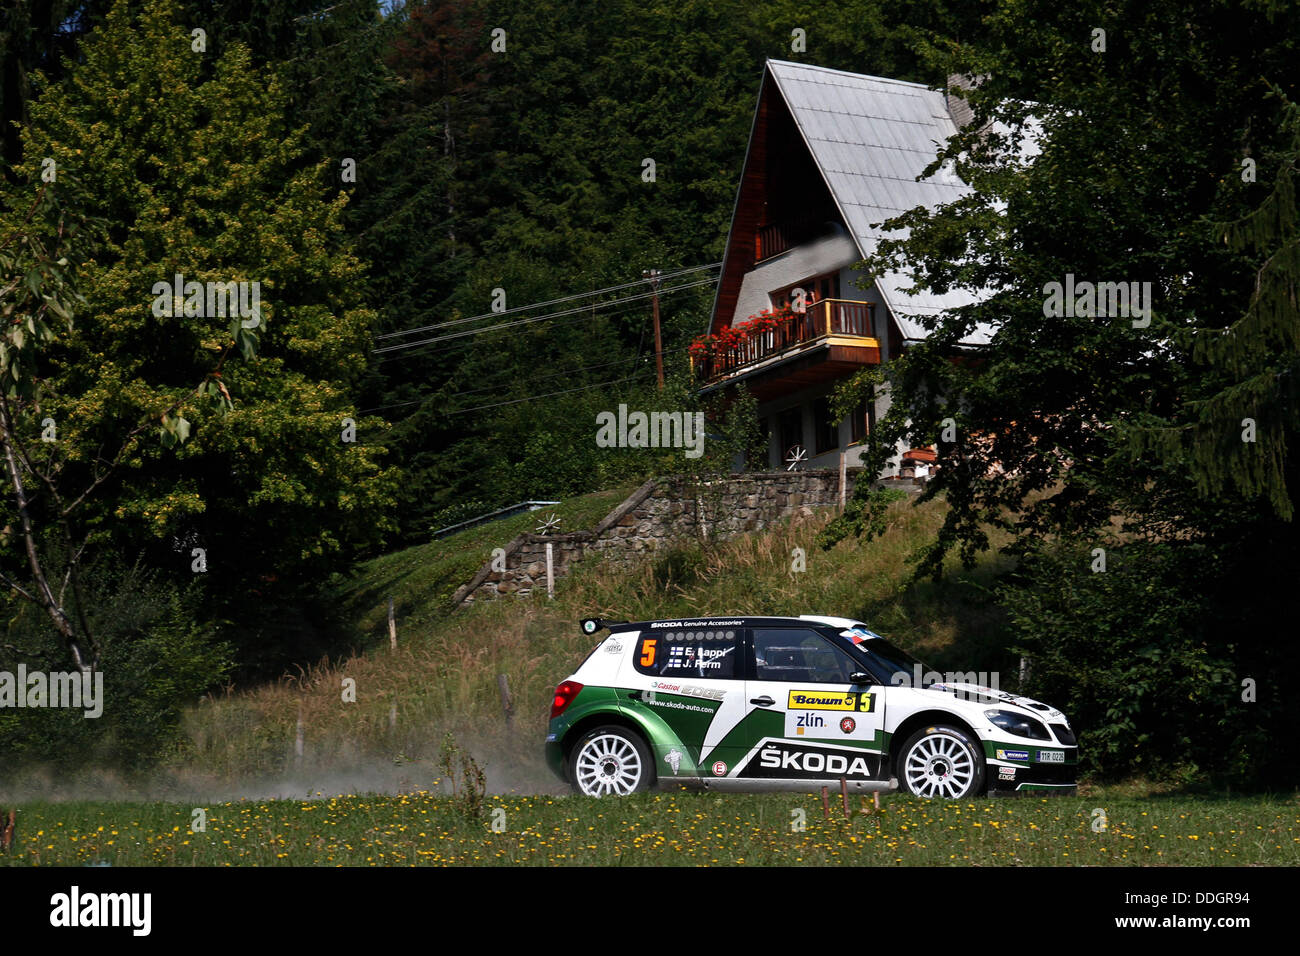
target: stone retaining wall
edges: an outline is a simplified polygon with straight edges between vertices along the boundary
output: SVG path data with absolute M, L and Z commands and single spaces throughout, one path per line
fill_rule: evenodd
M 555 579 L 563 577 L 574 562 L 593 554 L 612 564 L 624 566 L 698 535 L 712 535 L 719 539 L 762 529 L 804 507 L 815 508 L 839 504 L 838 470 L 810 470 L 793 472 L 735 474 L 695 484 L 681 476 L 647 481 L 590 531 L 550 535 L 522 534 L 505 546 L 504 571 L 493 569 L 491 560 L 452 598 L 456 605 L 507 594 L 524 596 L 546 587 L 546 543 L 552 544 Z M 858 469 L 848 470 L 846 495 L 852 495 Z M 890 486 L 919 490 L 919 486 L 909 482 L 889 481 Z

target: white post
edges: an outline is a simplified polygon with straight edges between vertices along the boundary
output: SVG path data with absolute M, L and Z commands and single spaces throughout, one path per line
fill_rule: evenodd
M 841 447 L 839 455 L 839 505 L 841 509 L 844 509 L 846 502 L 846 450 Z
M 551 542 L 546 542 L 546 563 L 547 589 L 548 599 L 553 599 L 554 593 L 553 546 Z

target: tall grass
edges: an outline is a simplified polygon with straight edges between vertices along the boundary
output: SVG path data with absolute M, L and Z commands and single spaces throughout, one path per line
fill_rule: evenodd
M 542 764 L 541 749 L 553 686 L 575 669 L 594 644 L 576 625 L 585 615 L 632 620 L 706 615 L 827 613 L 859 618 L 903 644 L 939 658 L 955 654 L 962 670 L 1006 667 L 1002 622 L 984 590 L 1004 565 L 993 557 L 941 586 L 911 582 L 908 557 L 935 532 L 944 514 L 940 501 L 916 507 L 909 501 L 892 505 L 887 534 L 871 542 L 849 541 L 823 552 L 812 543 L 831 515 L 804 510 L 786 522 L 724 542 L 691 541 L 622 572 L 590 558 L 557 584 L 556 598 L 485 600 L 453 612 L 446 603 L 444 579 L 458 555 L 468 572 L 519 529 L 501 524 L 373 560 L 346 584 L 343 601 L 367 650 L 345 660 L 324 660 L 265 686 L 235 690 L 205 700 L 185 715 L 189 745 L 168 769 L 212 781 L 240 781 L 270 776 L 316 779 L 356 767 L 389 768 L 388 780 L 429 785 L 439 743 L 448 731 L 488 767 L 490 787 L 497 790 L 545 788 L 553 782 Z M 621 491 L 591 497 L 568 514 L 603 514 L 618 501 Z M 387 595 L 393 594 L 398 611 L 399 647 L 387 647 Z M 513 721 L 506 721 L 497 679 L 505 674 L 513 701 Z M 803 549 L 806 571 L 793 571 L 796 549 Z M 346 680 L 354 681 L 355 703 L 343 700 Z M 303 754 L 294 748 L 300 719 L 303 730 Z M 537 516 L 520 516 L 512 524 L 531 526 Z

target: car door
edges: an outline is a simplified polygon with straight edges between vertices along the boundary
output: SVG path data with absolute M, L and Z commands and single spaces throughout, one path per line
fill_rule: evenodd
M 746 683 L 745 702 L 767 714 L 768 733 L 755 742 L 738 776 L 760 779 L 810 780 L 876 780 L 884 778 L 884 687 L 869 678 L 855 684 L 853 675 L 864 676 L 862 665 L 816 630 L 808 627 L 756 627 L 751 629 L 752 670 Z

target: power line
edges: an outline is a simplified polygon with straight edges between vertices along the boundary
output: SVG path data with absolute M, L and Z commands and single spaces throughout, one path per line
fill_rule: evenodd
M 381 361 L 428 353 L 413 353 L 408 350 L 452 339 L 475 336 L 480 333 L 502 330 L 547 319 L 556 319 L 568 316 L 595 314 L 603 310 L 603 317 L 619 316 L 635 309 L 631 308 L 619 309 L 611 314 L 607 310 L 614 306 L 640 301 L 653 296 L 656 292 L 645 293 L 599 302 L 586 303 L 579 307 L 478 329 L 467 330 L 410 343 L 402 343 L 373 350 L 378 353 L 403 353 L 384 355 Z M 637 372 L 623 379 L 479 406 L 447 413 L 452 414 L 496 408 L 630 381 L 645 373 Z M 501 387 L 510 384 L 504 382 L 463 391 L 447 396 L 435 395 L 361 410 L 358 414 L 368 414 L 392 409 L 423 405 L 439 399 L 449 400 Z M 640 286 L 645 279 L 601 290 L 519 307 L 511 311 L 517 311 L 570 301 L 606 292 Z M 640 361 L 640 347 L 635 357 L 567 371 L 555 372 L 533 380 L 530 384 L 556 377 L 575 374 L 581 371 L 617 366 Z M 657 290 L 662 295 L 711 283 L 715 279 L 711 277 Z M 718 263 L 674 271 L 666 275 L 678 276 L 715 268 Z M 423 328 L 431 329 L 453 324 L 462 324 L 473 319 L 462 319 Z M 679 348 L 663 354 L 675 354 L 687 349 Z M 389 333 L 387 337 L 405 333 Z M 500 315 L 505 313 L 490 313 L 487 315 Z
M 399 331 L 385 333 L 375 336 L 376 341 L 405 335 L 414 334 L 465 324 L 487 318 L 492 318 L 522 311 L 528 311 L 549 306 L 644 285 L 647 280 L 643 279 L 637 281 L 521 306 L 517 306 L 497 312 L 492 312 Z M 683 269 L 663 274 L 658 278 L 670 278 L 719 267 L 721 262 Z
M 448 412 L 449 416 L 517 404 L 545 398 L 619 384 L 641 377 L 652 370 L 648 369 L 642 372 L 635 373 L 622 379 L 548 393 L 512 400 Z
M 445 396 L 433 394 L 428 397 L 371 408 L 359 410 L 357 414 L 368 414 L 395 408 L 408 407 L 414 405 L 422 405 L 441 398 L 448 400 L 499 388 L 508 383 L 497 383 L 492 385 L 471 389 Z M 531 380 L 530 386 L 548 379 L 575 374 L 579 372 L 635 363 L 643 358 L 639 353 L 633 357 L 597 365 L 551 373 Z M 670 355 L 685 351 L 687 347 L 667 351 L 662 354 Z
M 477 329 L 465 330 L 431 338 L 374 349 L 371 353 L 378 354 L 400 351 L 411 348 L 494 331 L 499 331 L 550 319 L 581 313 L 586 313 L 601 307 L 650 298 L 656 294 L 663 295 L 702 285 L 714 283 L 714 279 L 707 278 L 677 285 L 670 288 L 612 300 L 604 303 L 595 303 L 572 309 L 495 325 Z
M 614 319 L 639 312 L 641 307 L 636 301 L 630 304 L 610 303 L 593 304 L 590 308 L 585 307 L 568 317 L 556 320 L 558 324 L 578 320 L 584 317 L 595 317 L 599 314 L 604 319 Z M 472 337 L 456 345 L 445 346 L 443 350 L 431 350 L 425 345 L 411 347 L 421 351 L 411 351 L 393 352 L 379 356 L 378 363 L 384 363 L 430 355 L 440 351 L 440 354 L 446 355 L 446 350 L 461 347 L 466 347 L 474 345 Z M 605 312 L 609 304 L 619 305 L 619 307 Z

